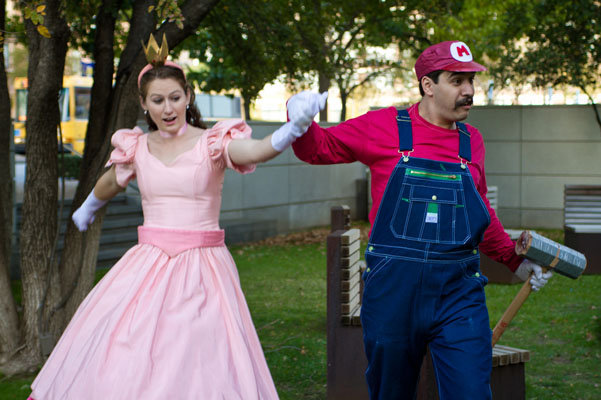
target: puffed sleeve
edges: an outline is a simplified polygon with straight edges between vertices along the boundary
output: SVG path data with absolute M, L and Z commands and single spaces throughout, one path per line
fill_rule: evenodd
M 139 137 L 144 133 L 138 126 L 133 129 L 122 129 L 115 132 L 111 139 L 111 143 L 114 148 L 106 165 L 108 167 L 114 164 L 118 186 L 126 187 L 129 181 L 135 178 L 135 173 L 134 158 Z
M 253 172 L 256 168 L 256 164 L 238 165 L 233 163 L 228 153 L 228 147 L 232 140 L 237 139 L 246 139 L 251 137 L 251 128 L 242 120 L 232 120 L 218 121 L 207 133 L 207 138 L 209 158 L 212 160 L 213 164 L 220 168 L 228 167 L 240 173 L 244 174 Z

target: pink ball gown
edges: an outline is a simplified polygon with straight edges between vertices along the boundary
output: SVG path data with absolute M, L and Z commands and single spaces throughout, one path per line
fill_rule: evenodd
M 148 151 L 147 136 L 139 128 L 117 131 L 112 137 L 113 151 L 108 165 L 115 164 L 118 183 L 123 187 L 136 176 L 141 193 L 145 224 L 139 228 L 139 243 L 128 251 L 93 289 L 79 307 L 46 363 L 32 384 L 31 398 L 36 400 L 75 399 L 99 400 L 234 399 L 278 399 L 277 394 L 239 282 L 236 266 L 223 241 L 223 233 L 218 224 L 223 179 L 226 166 L 245 174 L 254 171 L 255 166 L 236 166 L 228 157 L 227 148 L 232 139 L 250 137 L 250 127 L 240 120 L 220 122 L 203 134 L 193 148 L 181 154 L 167 166 Z

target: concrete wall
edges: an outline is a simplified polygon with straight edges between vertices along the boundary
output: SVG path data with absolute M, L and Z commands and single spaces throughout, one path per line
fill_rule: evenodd
M 330 206 L 348 204 L 353 210 L 353 218 L 366 218 L 366 176 L 365 167 L 359 163 L 323 166 L 313 166 L 302 162 L 296 158 L 292 150 L 288 149 L 282 154 L 266 163 L 260 164 L 254 173 L 243 175 L 228 169 L 224 180 L 221 225 L 227 231 L 250 221 L 255 224 L 256 229 L 262 229 L 260 225 L 271 226 L 270 231 L 248 238 L 253 239 L 272 234 L 293 231 L 305 228 L 330 224 Z M 253 130 L 253 137 L 260 139 L 277 129 L 282 123 L 248 121 Z
M 563 224 L 563 184 L 601 184 L 601 130 L 597 124 L 591 106 L 486 106 L 473 108 L 468 121 L 482 132 L 487 149 L 486 167 L 488 184 L 498 186 L 498 215 L 507 228 L 561 228 Z M 228 170 L 224 181 L 221 225 L 231 234 L 239 235 L 230 241 L 254 240 L 280 233 L 330 224 L 330 206 L 346 204 L 351 207 L 353 219 L 367 219 L 366 167 L 358 163 L 324 166 L 312 166 L 299 161 L 289 148 L 281 155 L 257 167 L 256 173 L 244 175 Z M 254 138 L 262 138 L 279 127 L 281 123 L 259 122 L 250 121 Z
M 563 189 L 565 184 L 601 184 L 601 128 L 597 125 L 592 107 L 588 105 L 567 105 L 563 106 L 480 106 L 473 109 L 467 122 L 477 127 L 483 135 L 487 150 L 486 167 L 488 185 L 498 186 L 498 215 L 507 228 L 563 228 Z M 283 154 L 259 167 L 255 173 L 243 176 L 229 170 L 226 175 L 223 193 L 222 221 L 225 228 L 239 221 L 270 221 L 278 233 L 310 227 L 329 224 L 329 210 L 332 205 L 348 204 L 353 211 L 353 218 L 366 218 L 367 209 L 365 187 L 356 182 L 366 180 L 365 167 L 359 163 L 327 166 L 312 166 L 300 162 L 290 149 Z M 253 137 L 261 138 L 279 127 L 280 123 L 250 122 L 253 129 Z
M 601 129 L 596 122 L 592 106 L 567 106 L 496 106 L 474 107 L 467 122 L 477 127 L 483 135 L 487 151 L 486 162 L 487 184 L 498 186 L 498 214 L 505 227 L 544 228 L 563 228 L 563 189 L 565 184 L 601 184 Z

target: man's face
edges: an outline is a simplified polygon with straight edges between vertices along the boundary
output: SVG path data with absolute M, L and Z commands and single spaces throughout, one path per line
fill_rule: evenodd
M 440 75 L 437 84 L 431 82 L 429 93 L 435 105 L 435 109 L 439 117 L 449 122 L 454 122 L 463 120 L 467 118 L 473 102 L 474 88 L 473 83 L 476 72 L 455 72 L 443 71 Z

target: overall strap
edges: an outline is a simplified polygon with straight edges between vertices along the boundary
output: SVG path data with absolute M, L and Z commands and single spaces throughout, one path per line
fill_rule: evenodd
M 460 122 L 456 122 L 459 134 L 459 157 L 468 161 L 471 162 L 471 136 L 467 129 L 467 128 L 464 124 Z
M 407 110 L 405 108 L 401 110 L 397 110 L 397 114 L 396 118 L 397 122 L 399 141 L 399 147 L 398 151 L 402 154 L 413 151 L 413 144 L 411 119 Z M 455 122 L 459 133 L 459 157 L 471 163 L 471 135 L 465 125 L 460 122 Z
M 396 117 L 398 130 L 399 142 L 399 153 L 408 152 L 413 151 L 412 129 L 411 120 L 408 112 L 405 108 L 397 111 L 397 115 Z

